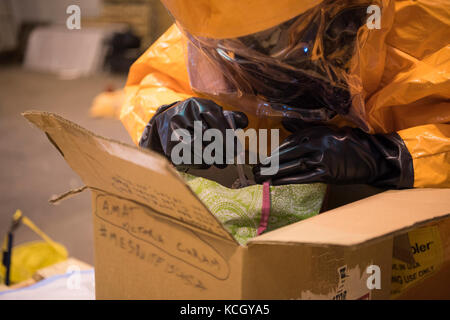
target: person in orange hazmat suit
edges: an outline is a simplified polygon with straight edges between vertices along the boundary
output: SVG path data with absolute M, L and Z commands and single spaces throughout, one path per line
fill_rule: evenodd
M 283 184 L 320 182 L 340 184 L 349 183 L 364 183 L 388 188 L 450 187 L 450 7 L 450 3 L 440 0 L 377 0 L 373 1 L 355 0 L 277 0 L 228 1 L 216 0 L 161 0 L 177 22 L 131 66 L 125 90 L 125 100 L 121 112 L 121 119 L 135 143 L 170 157 L 174 142 L 169 139 L 176 128 L 191 130 L 193 121 L 201 121 L 204 130 L 214 128 L 222 132 L 229 128 L 222 109 L 233 111 L 238 128 L 282 129 L 284 142 L 270 156 L 279 158 L 279 172 L 269 176 L 262 174 L 265 164 L 256 165 L 253 169 L 257 183 L 270 179 L 274 185 Z

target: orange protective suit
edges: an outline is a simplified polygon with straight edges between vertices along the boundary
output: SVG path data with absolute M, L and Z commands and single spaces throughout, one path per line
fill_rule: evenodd
M 376 2 L 381 8 L 381 29 L 370 29 L 365 25 L 358 30 L 353 56 L 345 76 L 352 96 L 352 104 L 348 116 L 337 116 L 329 122 L 339 125 L 357 126 L 371 133 L 384 133 L 397 132 L 403 140 L 412 157 L 414 168 L 414 187 L 450 187 L 450 2 L 440 0 L 405 0 L 401 1 L 381 0 Z M 223 99 L 222 95 L 192 86 L 194 76 L 204 76 L 203 82 L 214 81 L 215 73 L 188 71 L 187 50 L 188 36 L 194 39 L 225 39 L 239 37 L 266 30 L 306 12 L 328 8 L 338 9 L 350 5 L 361 5 L 364 1 L 277 0 L 244 1 L 200 0 L 193 1 L 179 0 L 162 0 L 181 27 L 174 25 L 139 58 L 131 68 L 125 90 L 125 100 L 120 117 L 133 140 L 137 144 L 147 123 L 159 106 L 195 96 L 207 97 L 226 108 L 244 110 L 249 117 L 251 126 L 259 128 L 281 128 L 280 116 L 269 111 L 262 114 L 260 100 L 241 107 L 239 100 Z M 320 55 L 320 51 L 315 44 L 313 55 Z

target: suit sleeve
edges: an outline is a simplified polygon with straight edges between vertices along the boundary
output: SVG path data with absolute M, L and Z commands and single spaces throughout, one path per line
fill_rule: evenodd
M 174 24 L 131 66 L 126 85 L 124 89 L 125 96 L 121 111 L 120 118 L 135 144 L 138 144 L 145 127 L 160 106 L 186 99 L 194 95 L 190 87 L 188 75 L 185 61 L 186 39 Z
M 414 187 L 446 188 L 450 187 L 450 124 L 427 124 L 429 125 L 418 126 L 402 130 L 398 132 L 411 156 L 413 163 Z

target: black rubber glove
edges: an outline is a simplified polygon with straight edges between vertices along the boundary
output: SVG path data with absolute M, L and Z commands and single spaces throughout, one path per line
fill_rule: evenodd
M 202 121 L 202 136 L 206 129 L 217 129 L 223 134 L 223 148 L 220 156 L 222 159 L 222 164 L 213 164 L 217 167 L 222 168 L 226 168 L 226 129 L 231 129 L 221 107 L 210 100 L 198 98 L 191 98 L 189 99 L 160 107 L 147 125 L 142 135 L 139 143 L 140 147 L 147 148 L 162 154 L 171 160 L 172 149 L 182 140 L 171 141 L 172 132 L 177 129 L 186 129 L 190 134 L 192 138 L 191 143 L 191 158 L 192 162 L 188 164 L 184 163 L 181 167 L 189 167 L 201 169 L 209 168 L 211 166 L 203 162 L 200 164 L 194 164 L 194 121 Z M 248 120 L 245 114 L 240 112 L 232 112 L 235 122 L 237 128 L 244 129 L 248 124 Z M 207 141 L 202 143 L 202 155 L 203 153 L 203 148 L 211 142 Z
M 322 125 L 301 128 L 289 137 L 272 153 L 271 157 L 279 156 L 279 170 L 274 176 L 261 175 L 261 165 L 254 167 L 255 180 L 259 183 L 271 179 L 272 185 L 297 184 L 319 182 L 334 184 L 368 184 L 380 187 L 401 188 L 412 188 L 414 179 L 412 159 L 401 137 L 397 133 L 371 135 L 359 129 L 347 128 L 337 129 Z M 290 127 L 285 125 L 288 129 L 292 129 L 292 124 Z

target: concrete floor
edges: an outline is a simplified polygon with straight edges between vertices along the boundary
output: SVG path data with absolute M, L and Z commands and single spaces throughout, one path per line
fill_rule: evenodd
M 133 143 L 119 120 L 105 119 L 93 119 L 89 117 L 88 112 L 92 99 L 109 84 L 119 88 L 124 85 L 126 78 L 112 75 L 100 75 L 74 80 L 60 80 L 57 76 L 30 72 L 17 67 L 3 67 L 0 71 L 0 235 L 2 239 L 9 226 L 11 217 L 16 209 L 20 209 L 53 239 L 65 245 L 71 255 L 93 265 L 93 240 L 90 191 L 64 201 L 57 206 L 47 203 L 52 195 L 59 194 L 84 184 L 70 168 L 44 135 L 25 120 L 19 113 L 30 109 L 54 112 L 98 134 L 128 143 Z M 36 235 L 25 227 L 21 227 L 17 233 L 17 243 L 38 239 Z

